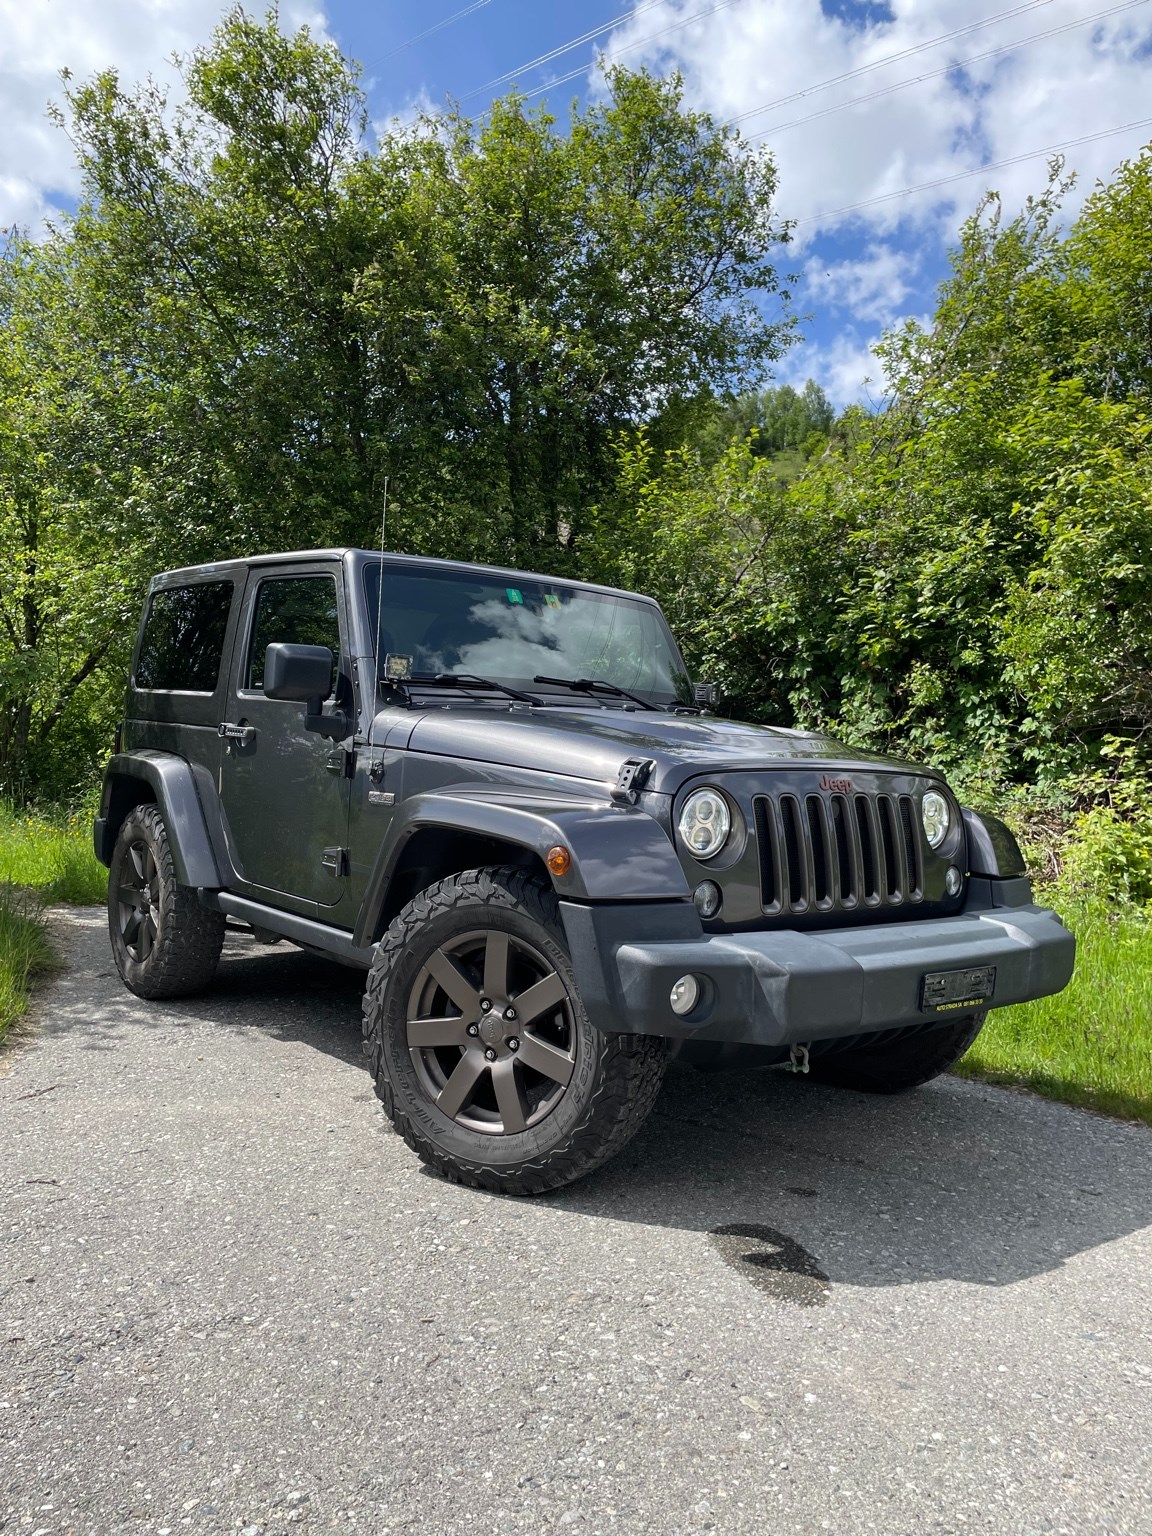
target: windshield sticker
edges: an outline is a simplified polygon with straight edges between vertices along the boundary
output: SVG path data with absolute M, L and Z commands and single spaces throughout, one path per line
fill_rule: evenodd
M 523 605 L 524 601 L 523 594 L 519 589 L 512 587 L 505 587 L 506 595 L 510 605 Z
M 557 594 L 547 593 L 544 596 L 544 602 L 547 607 L 558 609 L 561 607 L 561 599 Z

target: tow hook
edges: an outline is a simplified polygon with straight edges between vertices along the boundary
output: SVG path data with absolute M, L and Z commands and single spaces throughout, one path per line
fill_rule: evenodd
M 809 1073 L 809 1048 L 807 1044 L 793 1044 L 790 1049 L 790 1058 L 784 1069 L 792 1072 L 804 1074 Z

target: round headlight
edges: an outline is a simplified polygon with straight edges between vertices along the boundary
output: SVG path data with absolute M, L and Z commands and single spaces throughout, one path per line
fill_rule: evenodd
M 931 789 L 924 795 L 922 803 L 922 822 L 929 845 L 934 849 L 939 847 L 948 835 L 951 823 L 951 812 L 947 801 L 943 795 Z
M 689 795 L 684 804 L 679 817 L 678 829 L 681 839 L 688 850 L 697 859 L 708 859 L 720 851 L 728 837 L 731 826 L 731 818 L 726 799 L 718 792 L 711 789 L 700 789 Z

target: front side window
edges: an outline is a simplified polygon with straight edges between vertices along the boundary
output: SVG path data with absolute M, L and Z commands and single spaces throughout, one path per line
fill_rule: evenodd
M 338 658 L 341 650 L 336 583 L 331 575 L 268 579 L 259 588 L 247 662 L 245 688 L 260 690 L 263 686 L 265 655 L 268 644 L 285 643 L 325 646 Z
M 212 582 L 158 590 L 151 595 L 133 680 L 136 689 L 213 693 L 217 685 L 233 591 L 233 582 Z

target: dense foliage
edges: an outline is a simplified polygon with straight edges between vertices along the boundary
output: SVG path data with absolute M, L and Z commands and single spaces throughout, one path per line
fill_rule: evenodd
M 907 325 L 883 344 L 890 391 L 885 410 L 856 420 L 789 487 L 772 480 L 750 446 L 735 446 L 715 465 L 698 453 L 659 454 L 643 443 L 622 445 L 620 481 L 601 512 L 600 570 L 653 586 L 679 615 L 694 664 L 722 680 L 736 711 L 766 720 L 824 726 L 861 743 L 912 751 L 950 767 L 973 784 L 1058 783 L 1088 791 L 1147 772 L 1152 706 L 1149 635 L 1152 631 L 1152 266 L 1152 153 L 1145 153 L 1092 196 L 1064 239 L 1055 225 L 1062 189 L 1058 180 L 1018 218 L 1005 220 L 991 195 L 965 226 L 932 328 Z M 624 549 L 616 530 L 634 525 L 641 535 Z

